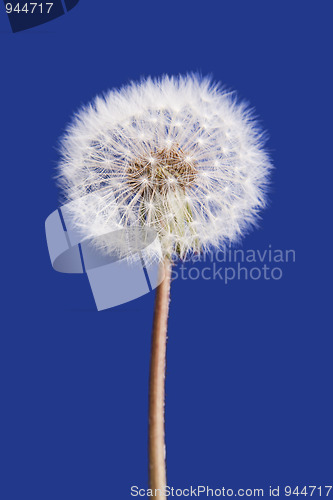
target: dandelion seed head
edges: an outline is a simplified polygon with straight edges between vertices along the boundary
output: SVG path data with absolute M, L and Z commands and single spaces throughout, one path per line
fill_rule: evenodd
M 246 105 L 237 101 L 234 93 L 227 92 L 206 78 L 189 75 L 176 77 L 149 78 L 109 92 L 78 112 L 62 140 L 61 159 L 59 165 L 59 180 L 65 200 L 69 202 L 76 202 L 72 211 L 73 221 L 84 237 L 92 238 L 135 224 L 153 228 L 158 234 L 164 255 L 178 254 L 181 258 L 191 251 L 207 251 L 212 247 L 221 247 L 237 240 L 256 224 L 260 211 L 266 206 L 266 195 L 271 163 L 265 150 L 263 134 Z M 112 242 L 112 238 L 98 238 L 104 252 L 116 252 L 127 256 L 126 249 Z

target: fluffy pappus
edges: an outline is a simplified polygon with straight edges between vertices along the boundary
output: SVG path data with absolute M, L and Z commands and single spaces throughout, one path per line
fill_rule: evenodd
M 146 79 L 107 93 L 79 111 L 62 139 L 59 169 L 59 180 L 66 202 L 73 202 L 72 214 L 75 224 L 85 238 L 96 239 L 101 250 L 130 257 L 124 245 L 107 236 L 112 231 L 134 225 L 153 228 L 158 234 L 164 256 L 176 255 L 183 257 L 193 251 L 204 252 L 213 247 L 221 247 L 237 240 L 256 224 L 260 212 L 266 205 L 266 194 L 271 164 L 264 147 L 264 135 L 246 104 L 236 101 L 235 94 L 222 89 L 207 78 L 200 78 L 196 74 L 176 77 L 163 76 L 159 79 Z

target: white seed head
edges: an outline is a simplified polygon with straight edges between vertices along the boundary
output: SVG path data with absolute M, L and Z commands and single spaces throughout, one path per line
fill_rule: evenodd
M 65 200 L 69 202 L 75 201 L 72 211 L 74 222 L 85 238 L 96 238 L 102 250 L 127 256 L 126 251 L 111 239 L 99 237 L 117 229 L 135 224 L 156 229 L 165 256 L 176 253 L 181 257 L 192 251 L 207 251 L 211 247 L 220 247 L 239 239 L 256 223 L 261 209 L 265 207 L 266 193 L 271 163 L 264 149 L 264 137 L 247 106 L 236 101 L 235 94 L 222 90 L 208 79 L 188 75 L 176 77 L 149 78 L 109 92 L 78 112 L 62 140 L 62 155 L 59 167 L 59 178 Z

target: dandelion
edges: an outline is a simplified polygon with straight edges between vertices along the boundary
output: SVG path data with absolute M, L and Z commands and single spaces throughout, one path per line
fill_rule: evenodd
M 271 167 L 269 157 L 263 148 L 265 138 L 247 105 L 237 101 L 235 94 L 222 89 L 207 78 L 189 75 L 177 77 L 149 78 L 110 92 L 79 111 L 62 140 L 62 156 L 59 168 L 59 178 L 65 200 L 69 202 L 76 201 L 72 210 L 73 221 L 84 237 L 96 241 L 101 252 L 115 253 L 130 260 L 136 257 L 122 243 L 107 236 L 115 229 L 136 225 L 155 229 L 163 252 L 155 254 L 152 246 L 150 259 L 160 259 L 165 278 L 157 290 L 153 326 L 150 377 L 149 422 L 150 488 L 163 488 L 166 484 L 164 432 L 164 396 L 166 341 L 170 288 L 171 262 L 175 255 L 181 259 L 193 252 L 204 253 L 237 241 L 256 225 L 261 211 L 265 206 L 268 180 Z

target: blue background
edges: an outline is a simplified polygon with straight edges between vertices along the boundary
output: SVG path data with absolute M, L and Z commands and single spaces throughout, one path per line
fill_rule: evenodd
M 44 234 L 44 220 L 58 205 L 58 194 L 53 177 L 58 156 L 57 141 L 74 110 L 104 90 L 147 75 L 174 74 L 198 70 L 234 88 L 253 105 L 270 135 L 269 146 L 275 166 L 269 209 L 265 211 L 259 228 L 244 240 L 244 248 L 296 249 L 296 263 L 285 265 L 282 281 L 235 281 L 226 286 L 222 281 L 178 281 L 173 282 L 168 351 L 166 422 L 169 484 L 176 487 L 200 484 L 232 488 L 266 488 L 270 485 L 324 485 L 333 483 L 333 443 L 331 291 L 331 215 L 332 195 L 331 102 L 332 2 L 246 0 L 240 1 L 90 2 L 82 0 L 71 12 L 43 26 L 13 35 L 3 8 L 0 13 L 1 67 L 1 157 L 2 251 L 1 416 L 1 500 L 130 499 L 130 485 L 147 486 L 147 389 L 153 293 L 120 307 L 97 313 L 86 277 L 56 273 L 51 269 Z

